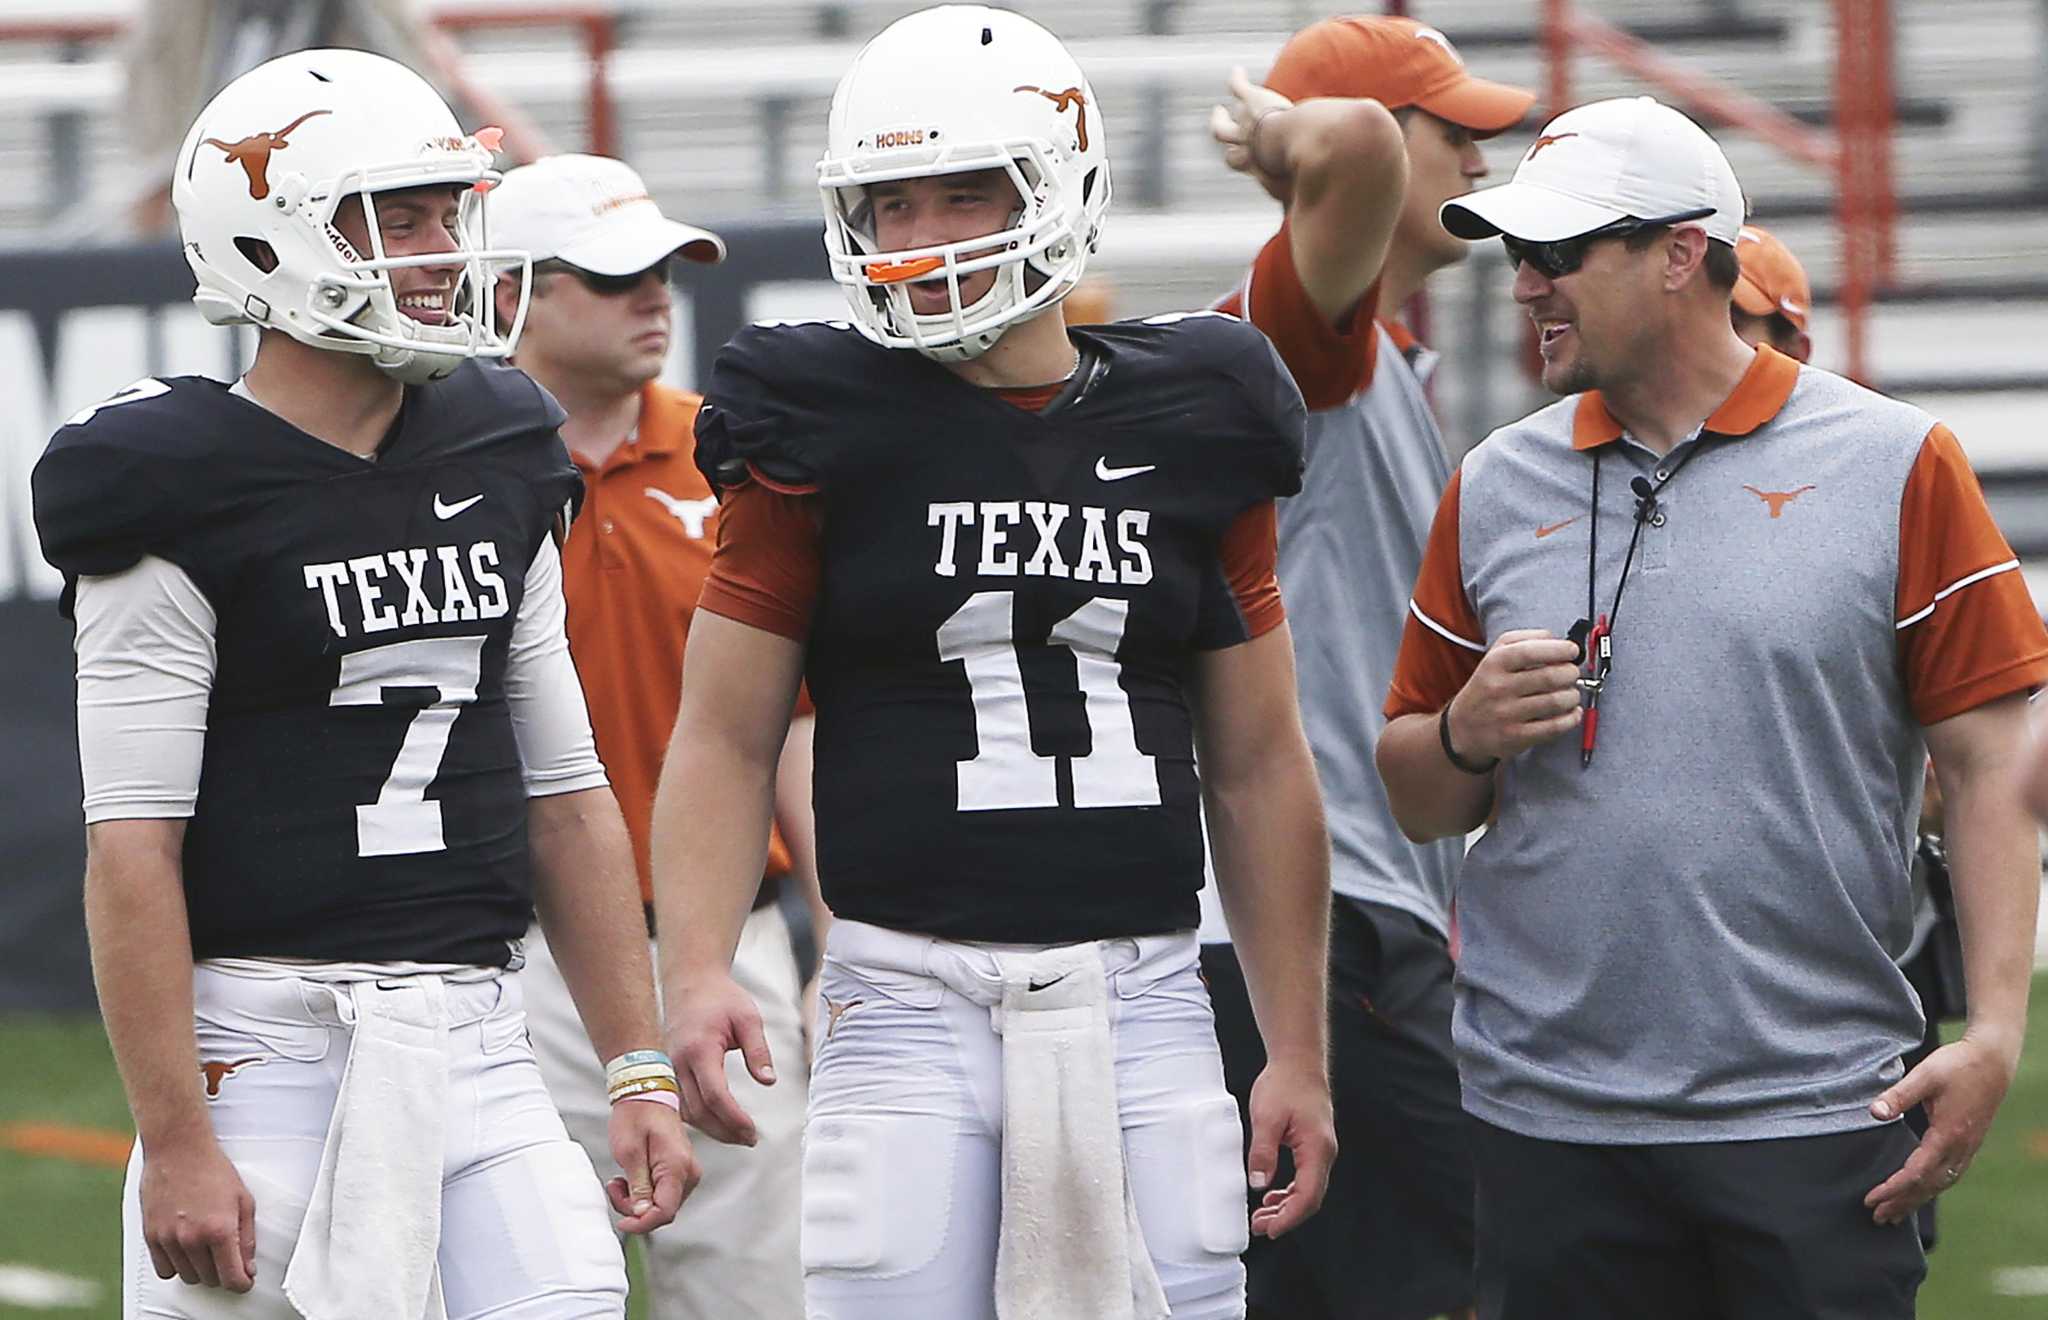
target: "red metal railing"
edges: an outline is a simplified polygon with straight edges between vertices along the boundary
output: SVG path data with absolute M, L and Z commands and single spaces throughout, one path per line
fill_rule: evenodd
M 1834 90 L 1834 134 L 1814 130 L 1758 99 L 1677 64 L 1637 38 L 1580 9 L 1570 0 L 1542 0 L 1548 107 L 1553 115 L 1572 105 L 1571 60 L 1580 49 L 1599 54 L 1703 117 L 1747 131 L 1785 155 L 1829 170 L 1835 179 L 1843 268 L 1841 304 L 1847 339 L 1847 374 L 1860 381 L 1868 381 L 1867 321 L 1870 301 L 1892 275 L 1896 203 L 1891 166 L 1893 110 L 1889 0 L 1835 0 L 1837 56 Z
M 486 99 L 497 102 L 497 110 L 484 116 L 506 129 L 508 145 L 513 137 L 513 121 L 520 121 L 541 148 L 528 155 L 516 149 L 511 154 L 522 163 L 549 153 L 544 139 L 523 113 L 496 99 L 487 89 L 476 85 L 463 75 L 460 50 L 444 34 L 471 31 L 565 26 L 580 32 L 588 69 L 586 96 L 587 150 L 597 155 L 616 156 L 618 147 L 616 113 L 609 86 L 609 61 L 617 43 L 615 15 L 606 7 L 562 6 L 549 8 L 515 7 L 451 11 L 433 16 L 445 65 L 443 75 L 460 96 L 484 114 Z

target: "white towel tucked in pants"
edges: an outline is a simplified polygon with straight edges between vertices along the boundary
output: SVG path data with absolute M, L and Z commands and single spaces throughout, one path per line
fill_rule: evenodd
M 1241 1140 L 1235 1105 L 1226 1092 L 1192 932 L 1048 948 L 952 942 L 840 920 L 828 939 L 805 1150 L 803 1253 L 810 1320 L 892 1320 L 925 1315 L 954 1320 L 1098 1320 L 1110 1316 L 1229 1320 L 1244 1315 L 1241 1252 L 1246 1229 Z
M 441 1320 L 445 1313 L 435 1263 L 440 1244 L 444 1101 L 448 1080 L 446 991 L 440 976 L 419 974 L 332 987 L 345 1020 L 353 1009 L 354 1033 L 319 1170 L 285 1282 L 286 1294 L 308 1320 Z

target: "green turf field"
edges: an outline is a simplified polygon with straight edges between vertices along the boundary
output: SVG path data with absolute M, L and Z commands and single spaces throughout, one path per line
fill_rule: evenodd
M 1942 1201 L 1942 1244 L 1934 1254 L 1919 1313 L 1930 1320 L 2012 1320 L 2048 1316 L 2048 1093 L 2048 975 L 2037 978 L 2029 1048 L 2013 1091 L 1967 1182 Z M 107 1320 L 118 1315 L 119 1171 L 55 1158 L 25 1156 L 0 1150 L 0 1287 L 10 1280 L 9 1267 L 31 1267 L 83 1280 L 97 1288 L 97 1299 L 85 1305 L 32 1308 L 0 1302 L 0 1320 Z M 0 1123 L 51 1122 L 110 1128 L 125 1127 L 125 1109 L 104 1038 L 95 1021 L 0 1017 Z

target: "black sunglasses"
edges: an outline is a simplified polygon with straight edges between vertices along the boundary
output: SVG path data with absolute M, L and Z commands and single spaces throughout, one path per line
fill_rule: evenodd
M 669 284 L 673 257 L 664 256 L 652 265 L 639 271 L 623 275 L 604 275 L 587 270 L 560 259 L 547 259 L 534 264 L 533 270 L 536 277 L 546 274 L 563 273 L 573 276 L 595 295 L 607 297 L 620 295 L 636 290 L 650 273 L 663 285 Z
M 1655 218 L 1625 218 L 1572 238 L 1539 242 L 1524 241 L 1502 233 L 1501 239 L 1513 270 L 1526 262 L 1548 279 L 1554 280 L 1576 272 L 1582 266 L 1591 245 L 1597 241 L 1704 218 L 1714 214 L 1714 207 L 1704 207 Z

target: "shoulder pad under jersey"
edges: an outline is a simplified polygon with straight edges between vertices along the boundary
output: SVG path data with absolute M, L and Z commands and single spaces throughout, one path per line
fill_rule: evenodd
M 71 417 L 54 435 L 32 475 L 34 518 L 45 559 L 69 577 L 119 572 L 190 530 L 271 495 L 318 470 L 305 449 L 262 442 L 279 423 L 258 406 L 230 394 L 226 386 L 200 376 L 141 380 Z
M 696 461 L 714 490 L 730 489 L 757 477 L 780 489 L 813 490 L 829 483 L 834 465 L 846 446 L 861 442 L 849 429 L 872 410 L 865 406 L 896 377 L 915 378 L 907 350 L 888 350 L 868 342 L 843 321 L 763 321 L 742 328 L 718 353 L 696 424 Z

